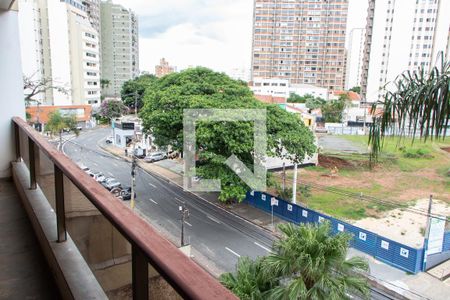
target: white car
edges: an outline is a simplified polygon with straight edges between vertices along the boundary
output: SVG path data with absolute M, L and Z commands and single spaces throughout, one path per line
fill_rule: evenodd
M 167 158 L 167 155 L 163 152 L 152 152 L 154 153 L 149 153 L 144 159 L 145 162 L 149 162 L 150 163 L 162 160 Z
M 104 173 L 98 172 L 91 172 L 89 175 L 94 178 L 97 182 L 102 182 L 107 178 L 102 174 Z
M 113 137 L 111 136 L 109 136 L 106 140 L 105 142 L 108 144 L 112 144 L 113 142 Z
M 82 164 L 78 164 L 79 168 L 84 171 L 87 172 L 91 171 L 90 170 L 88 167 Z

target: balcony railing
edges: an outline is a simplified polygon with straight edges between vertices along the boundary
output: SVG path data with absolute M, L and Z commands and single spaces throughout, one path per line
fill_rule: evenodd
M 54 238 L 60 243 L 65 243 L 71 237 L 100 282 L 98 275 L 102 277 L 109 266 L 122 266 L 114 252 L 121 251 L 121 263 L 128 261 L 130 267 L 132 294 L 133 299 L 149 299 L 149 270 L 163 279 L 183 299 L 237 299 L 234 295 L 220 284 L 217 280 L 195 263 L 155 230 L 152 226 L 85 173 L 70 159 L 51 145 L 36 131 L 20 118 L 13 118 L 17 164 L 25 164 L 29 171 L 29 189 L 42 191 L 55 212 L 57 229 Z M 104 247 L 106 236 L 98 235 L 99 230 L 108 228 L 111 239 L 107 241 L 117 245 L 109 249 L 113 251 L 112 262 L 95 258 L 101 254 L 84 249 L 98 244 Z M 117 247 L 121 237 L 128 246 Z M 83 242 L 89 234 L 94 235 L 85 243 Z M 104 225 L 95 228 L 100 223 Z M 87 231 L 81 232 L 84 227 Z

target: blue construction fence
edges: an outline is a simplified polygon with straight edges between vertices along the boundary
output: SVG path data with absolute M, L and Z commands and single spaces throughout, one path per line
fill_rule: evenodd
M 450 251 L 450 231 L 444 233 L 443 247 L 443 251 Z
M 352 225 L 332 217 L 284 200 L 264 192 L 248 191 L 245 201 L 250 205 L 269 213 L 272 213 L 271 199 L 275 198 L 277 205 L 272 206 L 274 215 L 286 220 L 297 224 L 304 223 L 320 223 L 326 220 L 331 223 L 333 235 L 342 232 L 347 232 L 352 234 L 351 247 L 357 249 L 374 257 L 379 260 L 397 268 L 414 274 L 422 271 L 423 265 L 423 249 L 417 249 L 394 241 L 369 231 Z

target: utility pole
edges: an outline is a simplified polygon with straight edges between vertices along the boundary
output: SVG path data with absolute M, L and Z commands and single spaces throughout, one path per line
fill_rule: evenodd
M 428 243 L 430 232 L 430 228 L 432 219 L 431 215 L 432 209 L 432 195 L 430 195 L 429 200 L 427 215 L 427 222 L 425 234 L 424 239 L 424 249 L 423 270 L 426 270 L 427 255 L 428 249 Z
M 286 182 L 286 173 L 285 166 L 285 162 L 283 162 L 283 175 L 282 173 L 283 183 L 282 188 L 283 192 L 285 192 Z
M 294 175 L 293 180 L 292 197 L 292 201 L 295 205 L 296 203 L 297 186 L 297 163 L 294 163 Z
M 138 115 L 137 110 L 138 112 L 137 102 L 138 104 L 137 98 L 138 100 L 138 94 L 136 90 L 134 94 L 135 98 L 135 102 L 134 106 L 135 110 L 135 115 L 136 119 Z
M 179 210 L 181 214 L 181 247 L 185 246 L 184 239 L 184 224 L 186 220 L 186 218 L 189 218 L 189 211 L 185 206 L 184 201 L 183 204 L 179 206 Z
M 136 159 L 134 151 L 134 145 L 133 148 L 132 158 L 131 169 L 131 199 L 130 203 L 131 209 L 134 209 L 135 203 L 135 182 L 136 164 Z

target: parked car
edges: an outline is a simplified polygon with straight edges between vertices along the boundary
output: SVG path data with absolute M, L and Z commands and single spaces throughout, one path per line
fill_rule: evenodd
M 102 182 L 107 178 L 102 174 L 104 173 L 98 172 L 90 172 L 90 174 L 89 175 L 94 178 L 97 182 Z
M 78 164 L 79 168 L 84 171 L 87 172 L 91 170 L 86 166 L 82 164 Z
M 108 178 L 107 178 L 102 182 L 101 183 L 106 189 L 110 191 L 115 188 L 121 187 L 121 183 L 114 178 L 110 177 Z
M 144 158 L 145 163 L 146 162 L 152 163 L 153 162 L 162 160 L 167 158 L 167 155 L 163 152 L 154 152 L 149 154 Z
M 106 139 L 105 143 L 106 141 L 106 144 L 112 144 L 113 142 L 113 138 L 114 137 L 110 136 Z
M 125 187 L 121 190 L 120 195 L 121 199 L 125 201 L 131 200 L 131 187 L 127 187 L 129 186 Z M 136 198 L 136 192 L 134 192 L 134 198 Z

